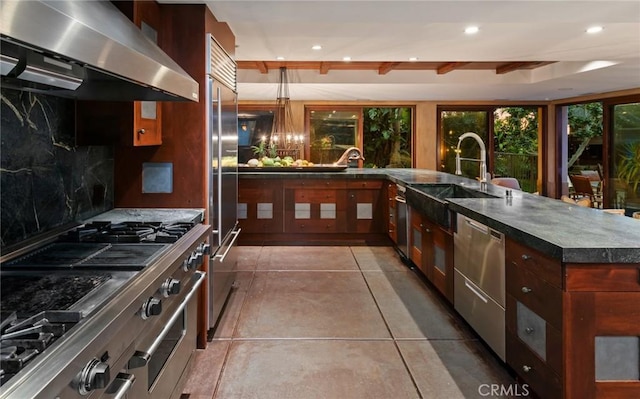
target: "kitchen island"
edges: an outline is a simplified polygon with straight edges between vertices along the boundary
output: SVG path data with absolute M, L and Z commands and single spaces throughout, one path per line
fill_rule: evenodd
M 297 243 L 308 237 L 315 243 L 328 239 L 369 234 L 384 235 L 393 241 L 397 239 L 395 198 L 397 185 L 404 187 L 410 217 L 407 228 L 408 260 L 454 305 L 454 240 L 456 232 L 455 215 L 462 215 L 505 235 L 504 307 L 506 363 L 538 396 L 548 398 L 640 398 L 640 244 L 640 221 L 526 193 L 505 188 L 435 171 L 408 169 L 350 169 L 335 173 L 295 173 L 259 172 L 243 173 L 240 168 L 240 197 L 258 196 L 244 203 L 240 222 L 269 221 L 272 233 L 294 236 Z M 433 194 L 433 186 L 455 186 L 484 194 L 473 198 L 439 197 Z M 352 224 L 371 220 L 359 229 Z M 298 231 L 291 231 L 291 226 L 298 226 Z M 309 226 L 316 230 L 305 233 Z

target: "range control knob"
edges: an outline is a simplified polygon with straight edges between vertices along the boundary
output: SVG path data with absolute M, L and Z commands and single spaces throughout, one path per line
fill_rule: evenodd
M 198 248 L 200 253 L 201 253 L 204 255 L 209 255 L 210 253 L 210 244 L 204 242 L 200 244 Z
M 163 282 L 161 286 L 160 290 L 162 294 L 165 298 L 170 296 L 171 295 L 175 295 L 179 294 L 181 288 L 180 281 L 176 279 L 170 278 L 169 278 Z
M 141 309 L 140 314 L 143 319 L 147 319 L 152 316 L 156 316 L 161 314 L 162 310 L 162 305 L 161 300 L 153 297 L 151 297 L 145 301 Z
M 96 389 L 102 389 L 107 387 L 110 381 L 110 369 L 108 364 L 95 358 L 86 365 L 76 378 L 78 392 L 82 395 L 86 395 Z

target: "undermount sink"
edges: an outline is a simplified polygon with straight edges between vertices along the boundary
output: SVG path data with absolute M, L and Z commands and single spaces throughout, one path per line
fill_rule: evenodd
M 450 227 L 452 223 L 452 213 L 449 209 L 449 198 L 499 198 L 499 197 L 474 189 L 457 184 L 445 183 L 429 184 L 412 184 L 406 194 L 408 203 L 430 219 L 435 222 L 446 228 Z
M 468 188 L 457 184 L 417 184 L 411 186 L 415 189 L 422 192 L 427 195 L 444 201 L 447 198 L 498 198 L 497 196 L 473 189 Z

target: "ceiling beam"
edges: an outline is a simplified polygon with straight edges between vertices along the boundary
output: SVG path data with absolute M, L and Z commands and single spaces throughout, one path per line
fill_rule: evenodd
M 469 62 L 451 62 L 443 64 L 437 68 L 437 74 L 440 75 L 448 73 L 456 69 L 458 69 L 471 63 Z
M 519 69 L 523 69 L 531 64 L 530 62 L 511 62 L 513 63 L 508 63 L 501 65 L 496 68 L 496 74 L 505 74 Z
M 320 62 L 319 71 L 321 75 L 325 75 L 329 72 L 331 64 L 327 62 Z
M 263 74 L 267 74 L 269 70 L 268 66 L 267 66 L 266 62 L 262 61 L 256 61 L 256 65 L 258 70 Z
M 381 63 L 378 69 L 378 74 L 383 75 L 387 74 L 389 72 L 395 68 L 399 65 L 400 65 L 400 62 L 383 62 L 385 63 Z

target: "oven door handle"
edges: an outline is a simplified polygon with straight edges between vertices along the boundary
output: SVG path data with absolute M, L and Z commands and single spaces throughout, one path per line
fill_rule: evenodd
M 113 389 L 110 388 L 106 393 L 113 393 L 113 399 L 124 399 L 129 390 L 135 381 L 135 375 L 126 373 L 119 373 L 114 380 Z M 117 383 L 119 385 L 114 385 Z
M 174 323 L 183 311 L 204 280 L 205 272 L 200 271 L 196 271 L 194 276 L 196 279 L 193 286 L 178 308 L 165 325 L 163 329 L 154 341 L 149 347 L 149 348 L 143 351 L 136 351 L 129 361 L 129 368 L 132 369 L 146 366 L 153 353 L 157 350 L 161 343 L 169 332 Z
M 240 229 L 230 232 L 233 236 L 224 254 L 220 255 L 218 254 L 214 256 L 214 259 L 219 259 L 222 263 L 233 246 L 239 235 L 242 229 L 240 227 Z

